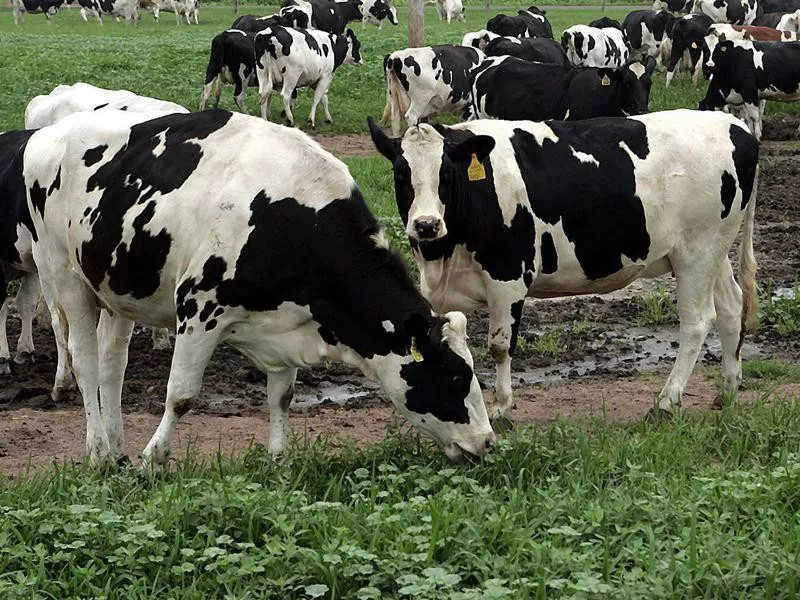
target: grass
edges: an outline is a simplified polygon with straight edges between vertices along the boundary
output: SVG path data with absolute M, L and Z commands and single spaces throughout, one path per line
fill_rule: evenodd
M 775 294 L 774 285 L 770 280 L 767 285 L 761 299 L 759 317 L 761 324 L 771 328 L 780 336 L 787 336 L 794 335 L 800 332 L 800 284 L 796 281 L 791 289 L 786 290 L 781 294 Z
M 746 379 L 785 383 L 792 382 L 800 382 L 800 367 L 772 361 L 751 360 L 743 362 L 742 367 L 743 378 Z
M 636 323 L 641 326 L 658 326 L 677 321 L 677 311 L 675 303 L 666 287 L 662 285 L 658 285 L 651 290 L 643 294 L 634 294 L 633 301 L 638 309 L 639 313 L 636 319 Z
M 480 462 L 456 468 L 412 437 L 393 436 L 373 450 L 330 453 L 320 443 L 275 463 L 260 447 L 235 460 L 217 458 L 208 466 L 188 459 L 160 477 L 130 469 L 106 472 L 68 465 L 0 485 L 0 598 L 89 598 L 382 598 L 448 599 L 491 598 L 794 597 L 800 590 L 800 405 L 780 402 L 688 417 L 653 428 L 643 424 L 623 425 L 600 421 L 580 424 L 558 422 L 546 429 L 518 429 L 505 437 L 493 453 Z

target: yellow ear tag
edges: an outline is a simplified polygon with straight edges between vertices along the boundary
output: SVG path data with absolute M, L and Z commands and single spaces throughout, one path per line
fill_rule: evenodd
M 412 336 L 412 342 L 410 350 L 410 354 L 415 362 L 423 362 L 424 358 L 418 349 L 416 343 L 416 338 Z
M 604 75 L 601 81 L 602 86 L 608 86 L 611 84 L 610 77 L 609 79 L 608 75 Z
M 475 153 L 473 153 L 471 158 L 471 162 L 468 168 L 468 181 L 480 181 L 486 179 L 486 174 L 485 169 L 482 163 L 478 161 L 477 157 Z

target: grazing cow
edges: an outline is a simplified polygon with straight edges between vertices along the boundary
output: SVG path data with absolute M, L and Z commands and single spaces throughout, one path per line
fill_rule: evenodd
M 269 119 L 271 95 L 275 84 L 281 84 L 285 115 L 290 124 L 295 124 L 292 109 L 292 97 L 297 87 L 316 86 L 308 122 L 314 127 L 318 103 L 322 102 L 326 122 L 333 122 L 329 110 L 327 92 L 336 70 L 343 64 L 361 65 L 360 44 L 352 30 L 348 28 L 344 36 L 317 30 L 297 29 L 273 26 L 255 35 L 255 45 L 257 73 L 262 118 Z
M 784 31 L 796 33 L 800 33 L 800 10 L 790 13 L 768 13 L 760 15 L 753 21 L 752 25 L 757 26 L 768 27 Z
M 625 65 L 628 61 L 630 53 L 622 31 L 614 28 L 606 28 L 600 29 L 582 25 L 576 25 L 566 29 L 562 35 L 561 43 L 571 64 L 575 66 L 596 67 L 609 67 L 616 68 Z
M 237 18 L 230 28 L 254 34 L 271 26 L 290 26 L 284 18 L 277 14 L 268 16 L 244 15 Z
M 599 28 L 613 28 L 618 29 L 622 32 L 622 26 L 620 22 L 614 19 L 607 17 L 603 17 L 590 22 L 589 25 L 590 27 Z
M 314 28 L 339 35 L 343 34 L 348 24 L 352 21 L 363 21 L 363 16 L 361 9 L 361 0 L 344 0 L 340 1 L 326 0 L 284 0 L 281 6 L 280 16 L 292 19 L 295 27 L 306 28 Z M 303 25 L 303 15 L 308 18 L 308 25 Z
M 386 0 L 363 0 L 360 9 L 363 16 L 362 21 L 362 26 L 365 30 L 368 24 L 376 25 L 380 31 L 382 28 L 383 20 L 387 20 L 393 25 L 397 26 L 399 23 L 396 8 Z
M 415 125 L 425 118 L 454 112 L 465 108 L 470 100 L 470 71 L 485 58 L 483 52 L 473 47 L 440 45 L 419 48 L 410 48 L 393 52 L 384 59 L 384 69 L 387 85 L 387 101 L 383 119 L 391 119 L 393 135 L 399 135 L 401 117 L 405 118 L 409 125 Z
M 14 22 L 17 26 L 24 21 L 24 13 L 40 13 L 44 14 L 48 22 L 58 12 L 59 8 L 63 5 L 65 0 L 12 0 L 11 3 Z
M 800 10 L 800 0 L 758 0 L 759 12 L 763 14 L 778 13 L 791 13 Z
M 176 22 L 179 26 L 182 15 L 185 19 L 188 26 L 193 20 L 195 24 L 199 24 L 199 0 L 166 0 L 162 5 L 160 10 L 163 12 L 174 12 L 176 17 Z
M 691 10 L 695 0 L 654 0 L 652 10 L 656 11 L 661 10 L 667 10 L 673 13 L 687 13 Z
M 436 0 L 436 8 L 440 21 L 446 20 L 448 24 L 454 20 L 463 21 L 465 20 L 464 13 L 464 8 L 461 0 Z
M 485 55 L 490 56 L 513 56 L 529 62 L 535 62 L 565 66 L 570 65 L 563 47 L 557 42 L 548 38 L 512 38 L 500 37 L 489 42 L 485 48 Z
M 667 30 L 674 19 L 673 15 L 666 11 L 636 10 L 628 14 L 623 21 L 622 26 L 625 39 L 632 50 L 658 59 L 660 55 L 662 42 L 667 38 Z
M 138 0 L 78 0 L 81 7 L 80 12 L 82 19 L 87 23 L 91 14 L 102 25 L 102 14 L 116 17 L 120 17 L 124 18 L 126 25 L 131 22 L 138 21 Z
M 475 48 L 479 50 L 484 51 L 486 45 L 492 40 L 504 36 L 498 36 L 500 35 L 484 29 L 474 32 L 470 32 L 464 35 L 461 45 Z
M 637 61 L 618 69 L 600 68 L 575 69 L 569 66 L 531 63 L 512 57 L 486 58 L 482 64 L 474 69 L 469 114 L 470 119 L 495 118 L 513 120 L 543 121 L 548 119 L 577 120 L 603 116 L 627 116 L 647 113 L 652 73 L 656 66 L 654 58 L 648 56 L 647 65 Z
M 755 18 L 757 13 L 758 5 L 756 0 L 695 0 L 694 8 L 693 12 L 701 12 L 711 17 L 715 23 L 728 23 L 742 25 L 748 25 L 752 23 Z
M 690 54 L 691 68 L 694 69 L 701 61 L 703 42 L 707 30 L 712 24 L 711 18 L 707 15 L 700 13 L 694 13 L 682 17 L 675 20 L 670 37 L 671 42 L 670 55 L 667 66 L 666 86 L 669 87 L 674 76 L 677 72 L 680 62 L 686 52 Z M 694 76 L 693 81 L 694 88 L 698 86 L 698 78 Z
M 544 298 L 610 292 L 637 280 L 672 272 L 676 276 L 680 339 L 677 360 L 654 409 L 654 416 L 679 408 L 682 393 L 715 315 L 722 342 L 722 372 L 725 391 L 735 392 L 741 380 L 740 350 L 743 332 L 758 321 L 753 236 L 759 145 L 738 120 L 728 114 L 678 110 L 625 118 L 603 118 L 580 122 L 474 121 L 450 127 L 422 125 L 409 129 L 401 140 L 390 139 L 371 122 L 371 135 L 378 150 L 393 163 L 397 205 L 419 267 L 422 293 L 436 309 L 489 307 L 489 344 L 497 369 L 494 416 L 508 416 L 512 407 L 510 356 L 514 351 L 525 296 Z M 745 225 L 740 256 L 740 290 L 727 256 L 744 220 Z
M 234 99 L 241 112 L 248 113 L 243 101 L 248 87 L 257 83 L 256 76 L 254 38 L 255 34 L 233 29 L 229 29 L 215 36 L 212 41 L 210 56 L 203 88 L 201 92 L 200 110 L 204 110 L 213 87 L 215 92 L 214 108 L 218 106 L 221 94 L 221 86 L 226 82 L 234 85 Z
M 501 14 L 495 16 L 487 22 L 487 29 L 492 32 L 502 36 L 521 37 L 542 37 L 553 38 L 552 26 L 546 17 L 546 11 L 540 9 L 535 6 L 531 6 L 527 9 L 518 11 L 517 16 L 509 16 Z
M 762 136 L 762 123 L 760 101 L 767 100 L 790 102 L 800 100 L 800 42 L 793 41 L 784 43 L 743 41 L 739 40 L 718 40 L 705 66 L 712 73 L 705 97 L 699 104 L 700 110 L 711 110 L 723 108 L 727 105 L 741 106 L 743 110 L 743 119 L 758 140 Z
M 399 412 L 454 460 L 466 454 L 484 455 L 495 441 L 466 341 L 466 321 L 462 313 L 436 314 L 418 291 L 400 258 L 393 253 L 345 165 L 299 131 L 226 111 L 217 110 L 145 120 L 142 114 L 120 113 L 99 119 L 77 114 L 32 135 L 6 176 L 27 201 L 37 239 L 32 252 L 52 290 L 48 301 L 62 312 L 69 327 L 69 346 L 87 417 L 87 453 L 93 462 L 125 450 L 119 401 L 133 319 L 161 327 L 178 324 L 163 420 L 142 454 L 146 462 L 165 463 L 178 419 L 188 411 L 199 395 L 203 371 L 220 342 L 236 347 L 268 375 L 267 391 L 270 410 L 270 450 L 281 453 L 285 446 L 288 415 L 297 369 L 330 360 L 347 362 L 379 381 Z M 98 326 L 94 316 L 100 307 L 106 308 Z

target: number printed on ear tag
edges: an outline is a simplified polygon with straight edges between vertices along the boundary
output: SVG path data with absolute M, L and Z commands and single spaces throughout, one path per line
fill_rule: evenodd
M 471 162 L 468 168 L 468 177 L 469 181 L 478 181 L 486 179 L 486 174 L 485 169 L 483 165 L 477 158 L 476 154 L 474 152 L 472 155 Z

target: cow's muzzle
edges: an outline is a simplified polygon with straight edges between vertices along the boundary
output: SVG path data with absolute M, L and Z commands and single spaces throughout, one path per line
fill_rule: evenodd
M 442 224 L 441 219 L 435 218 L 417 218 L 414 223 L 414 230 L 419 240 L 429 240 L 436 239 L 439 235 L 442 228 Z

